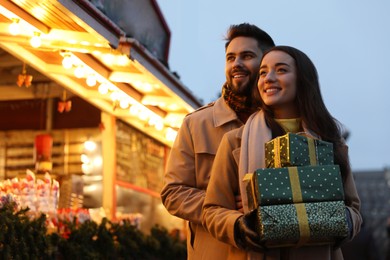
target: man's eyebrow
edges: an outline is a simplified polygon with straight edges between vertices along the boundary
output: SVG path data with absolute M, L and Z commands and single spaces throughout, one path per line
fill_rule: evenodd
M 237 55 L 248 54 L 252 54 L 256 55 L 256 53 L 252 51 L 248 50 L 246 50 L 238 53 L 232 52 L 226 53 L 226 56 Z

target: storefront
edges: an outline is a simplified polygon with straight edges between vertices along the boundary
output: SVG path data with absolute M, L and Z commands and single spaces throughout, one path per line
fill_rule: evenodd
M 156 223 L 172 228 L 182 228 L 183 222 L 170 216 L 162 205 L 159 196 L 166 159 L 178 128 L 185 115 L 200 106 L 200 102 L 169 69 L 167 63 L 169 48 L 170 32 L 155 1 L 97 1 L 75 0 L 44 1 L 0 0 L 0 179 L 19 178 L 25 174 L 26 169 L 39 170 L 36 153 L 37 136 L 49 135 L 51 139 L 49 166 L 52 176 L 61 182 L 60 206 L 67 207 L 81 206 L 98 209 L 103 212 L 97 213 L 113 219 L 140 216 L 145 232 Z

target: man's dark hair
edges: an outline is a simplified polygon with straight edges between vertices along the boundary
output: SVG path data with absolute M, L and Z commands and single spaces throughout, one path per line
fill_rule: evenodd
M 274 42 L 270 35 L 258 27 L 254 25 L 247 23 L 240 23 L 242 24 L 235 25 L 231 25 L 228 30 L 225 40 L 227 41 L 225 45 L 225 50 L 226 50 L 228 46 L 233 39 L 237 37 L 250 37 L 256 39 L 258 43 L 259 48 L 264 52 L 266 50 L 274 46 L 275 46 Z

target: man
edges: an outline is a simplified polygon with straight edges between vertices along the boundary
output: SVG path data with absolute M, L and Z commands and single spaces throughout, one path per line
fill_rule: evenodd
M 268 34 L 257 27 L 247 23 L 236 25 L 231 25 L 227 33 L 225 48 L 226 57 L 225 66 L 226 82 L 222 89 L 222 96 L 214 102 L 201 108 L 186 116 L 175 140 L 168 160 L 161 197 L 164 205 L 171 214 L 189 221 L 187 244 L 188 259 L 226 259 L 228 248 L 227 244 L 215 240 L 202 226 L 202 207 L 209 179 L 212 166 L 217 149 L 224 133 L 243 125 L 247 119 L 257 108 L 257 102 L 252 95 L 252 90 L 256 89 L 258 72 L 262 55 L 265 50 L 274 46 L 274 42 Z M 240 195 L 237 193 L 237 209 L 241 207 Z

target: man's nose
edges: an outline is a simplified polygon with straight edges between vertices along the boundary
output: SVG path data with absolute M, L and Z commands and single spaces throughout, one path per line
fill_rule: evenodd
M 234 60 L 233 64 L 233 68 L 238 67 L 242 67 L 243 63 L 241 58 L 238 57 Z

